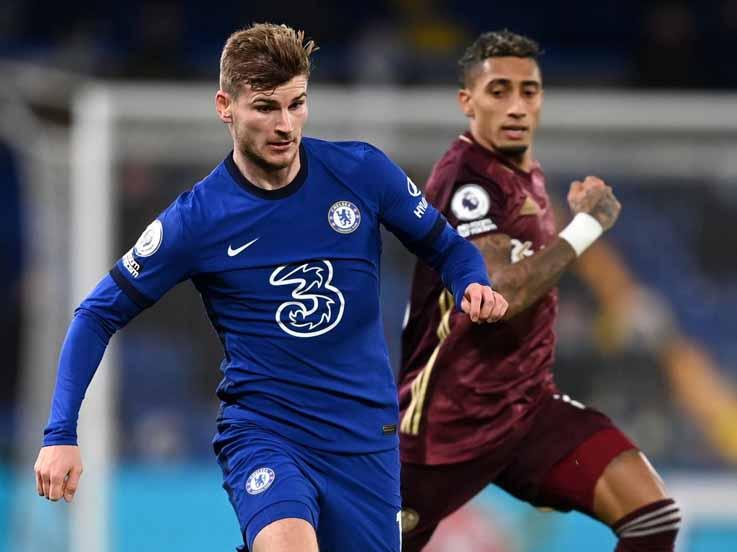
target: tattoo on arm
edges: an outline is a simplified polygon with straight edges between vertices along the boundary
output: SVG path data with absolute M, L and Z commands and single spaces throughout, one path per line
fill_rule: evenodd
M 573 249 L 566 241 L 559 238 L 538 252 L 515 263 L 511 262 L 512 243 L 509 236 L 502 234 L 491 234 L 471 240 L 480 250 L 485 260 L 494 289 L 502 294 L 509 303 L 509 308 L 504 319 L 510 319 L 529 307 L 555 286 L 562 273 L 577 258 Z
M 609 187 L 599 187 L 590 189 L 581 194 L 575 195 L 569 195 L 569 204 L 573 213 L 587 213 L 591 215 L 599 221 L 605 231 L 609 229 L 613 226 L 617 219 L 621 209 L 621 205 Z

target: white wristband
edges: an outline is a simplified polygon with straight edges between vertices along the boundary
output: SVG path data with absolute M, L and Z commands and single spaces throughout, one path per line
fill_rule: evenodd
M 577 213 L 570 223 L 559 233 L 559 237 L 569 243 L 575 251 L 578 257 L 603 233 L 603 227 L 594 217 L 587 213 Z

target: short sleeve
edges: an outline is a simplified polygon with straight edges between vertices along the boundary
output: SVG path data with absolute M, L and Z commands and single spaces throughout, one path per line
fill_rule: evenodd
M 162 213 L 145 229 L 136 243 L 114 266 L 110 274 L 118 286 L 141 308 L 146 308 L 158 300 L 170 289 L 178 283 L 189 278 L 192 271 L 191 246 L 182 211 L 186 208 L 182 196 Z
M 505 200 L 504 195 L 496 183 L 488 180 L 477 179 L 456 183 L 449 201 L 446 214 L 449 222 L 464 239 L 501 231 L 505 217 Z

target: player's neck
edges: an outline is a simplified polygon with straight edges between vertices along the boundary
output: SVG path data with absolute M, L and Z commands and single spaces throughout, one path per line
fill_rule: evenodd
M 519 157 L 507 155 L 502 152 L 497 151 L 498 154 L 506 159 L 513 165 L 522 171 L 526 173 L 530 173 L 532 169 L 533 165 L 533 159 L 532 154 L 529 148 L 526 152 Z
M 285 187 L 295 179 L 299 172 L 301 167 L 300 154 L 295 155 L 291 163 L 286 167 L 282 169 L 270 169 L 262 166 L 254 162 L 244 155 L 235 147 L 233 153 L 233 160 L 235 164 L 244 177 L 255 186 L 267 190 L 276 190 Z
M 471 127 L 470 130 L 472 136 L 475 142 L 488 150 L 492 151 L 498 156 L 503 158 L 510 164 L 522 171 L 528 173 L 532 170 L 534 162 L 532 150 L 531 146 L 523 153 L 519 155 L 511 155 L 496 148 L 493 143 L 482 136 Z

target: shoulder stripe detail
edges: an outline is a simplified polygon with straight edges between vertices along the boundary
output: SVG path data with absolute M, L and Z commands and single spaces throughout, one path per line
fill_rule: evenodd
M 113 280 L 124 293 L 138 306 L 142 309 L 146 309 L 155 303 L 139 291 L 122 275 L 117 265 L 115 265 L 110 271 L 110 275 Z

